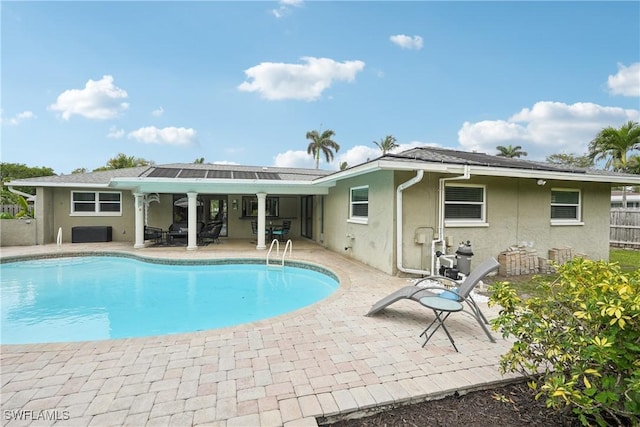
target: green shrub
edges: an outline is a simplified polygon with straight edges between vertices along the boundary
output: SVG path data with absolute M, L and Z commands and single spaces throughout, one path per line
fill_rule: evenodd
M 515 338 L 512 348 L 501 359 L 502 372 L 518 372 L 530 378 L 529 385 L 538 392 L 536 398 L 545 397 L 547 406 L 559 410 L 567 408 L 573 411 L 584 425 L 595 422 L 600 425 L 640 425 L 640 270 L 624 273 L 616 263 L 577 259 L 558 268 L 558 278 L 545 286 L 544 296 L 522 301 L 507 281 L 493 284 L 489 304 L 502 306 L 499 316 L 492 321 L 493 329 L 502 331 L 503 336 Z

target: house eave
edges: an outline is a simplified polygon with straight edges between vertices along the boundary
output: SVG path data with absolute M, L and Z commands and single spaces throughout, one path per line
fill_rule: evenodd
M 185 193 L 189 192 L 204 193 L 225 193 L 254 194 L 262 192 L 269 194 L 312 195 L 327 195 L 331 185 L 315 185 L 309 182 L 274 180 L 240 180 L 218 179 L 185 179 L 141 177 L 137 178 L 115 178 L 110 181 L 109 188 L 124 189 L 142 193 Z

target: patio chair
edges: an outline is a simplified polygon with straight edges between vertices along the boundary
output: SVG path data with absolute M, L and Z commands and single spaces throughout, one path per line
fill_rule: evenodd
M 164 231 L 160 228 L 156 227 L 146 226 L 144 228 L 144 240 L 152 240 L 156 243 L 161 243 L 163 239 L 163 235 Z
M 199 233 L 198 237 L 200 242 L 205 246 L 211 243 L 219 243 L 219 238 L 220 234 L 223 224 L 220 222 L 214 222 L 206 225 L 204 229 Z
M 490 273 L 498 269 L 499 264 L 495 258 L 491 257 L 486 260 L 479 265 L 459 284 L 452 279 L 444 276 L 429 276 L 421 279 L 414 286 L 406 286 L 399 289 L 375 303 L 367 314 L 369 316 L 376 314 L 390 305 L 400 300 L 407 299 L 419 302 L 422 297 L 432 297 L 436 296 L 455 300 L 459 302 L 465 302 L 471 310 L 467 312 L 474 317 L 492 343 L 496 341 L 487 328 L 488 322 L 475 301 L 470 294 L 480 281 Z M 445 285 L 435 286 L 437 285 L 425 286 L 425 282 L 436 282 L 445 283 Z M 440 293 L 432 292 L 437 290 L 441 291 Z
M 258 230 L 257 223 L 256 221 L 251 221 L 252 232 L 255 236 L 256 235 L 258 234 Z M 267 228 L 265 231 L 265 235 L 269 235 L 270 232 Z
M 274 227 L 273 231 L 272 232 L 273 236 L 279 240 L 279 241 L 283 241 L 288 234 L 289 234 L 291 226 L 291 221 L 289 220 L 284 220 L 282 226 L 280 226 Z

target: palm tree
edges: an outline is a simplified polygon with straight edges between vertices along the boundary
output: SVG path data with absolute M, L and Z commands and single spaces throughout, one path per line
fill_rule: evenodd
M 392 135 L 387 135 L 384 139 L 379 140 L 381 142 L 373 141 L 375 145 L 377 145 L 381 150 L 383 155 L 384 155 L 388 152 L 399 146 L 396 142 L 396 138 Z
M 628 152 L 634 150 L 640 150 L 640 126 L 637 122 L 629 121 L 618 129 L 611 127 L 604 128 L 598 134 L 589 144 L 589 157 L 595 161 L 606 160 L 605 168 L 618 172 L 626 172 L 628 167 Z
M 512 158 L 520 158 L 521 156 L 525 157 L 529 154 L 522 150 L 522 146 L 517 145 L 517 146 L 508 145 L 507 147 L 501 146 L 497 146 L 496 148 L 498 152 L 497 156 Z
M 123 153 L 119 153 L 117 156 L 108 160 L 106 166 L 100 167 L 93 170 L 94 171 L 101 171 L 117 169 L 130 168 L 134 167 L 143 166 L 153 165 L 154 162 L 141 158 L 137 158 L 133 156 L 128 156 Z
M 637 122 L 629 121 L 618 129 L 611 127 L 604 128 L 598 134 L 589 144 L 589 156 L 593 161 L 606 160 L 605 168 L 618 172 L 627 172 L 635 166 L 629 162 L 627 154 L 633 150 L 640 150 L 640 126 Z M 626 191 L 626 185 L 623 189 L 623 207 L 627 208 Z
M 333 149 L 338 153 L 340 145 L 331 139 L 335 134 L 335 132 L 328 129 L 319 134 L 318 131 L 314 130 L 307 132 L 306 137 L 310 142 L 307 148 L 307 153 L 315 157 L 316 163 L 316 169 L 319 169 L 320 153 L 321 151 L 328 162 L 332 161 L 334 157 Z

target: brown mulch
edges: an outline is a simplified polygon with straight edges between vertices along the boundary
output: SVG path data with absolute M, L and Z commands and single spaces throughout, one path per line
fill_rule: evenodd
M 573 427 L 581 425 L 575 417 L 565 416 L 545 407 L 544 398 L 536 401 L 534 397 L 535 393 L 524 383 L 513 383 L 508 385 L 489 390 L 472 392 L 458 396 L 454 395 L 446 398 L 393 408 L 364 418 L 342 420 L 327 424 L 318 419 L 319 424 L 334 427 L 382 427 L 386 426 L 447 427 L 457 426 L 480 427 L 518 427 L 522 426 L 551 427 Z

